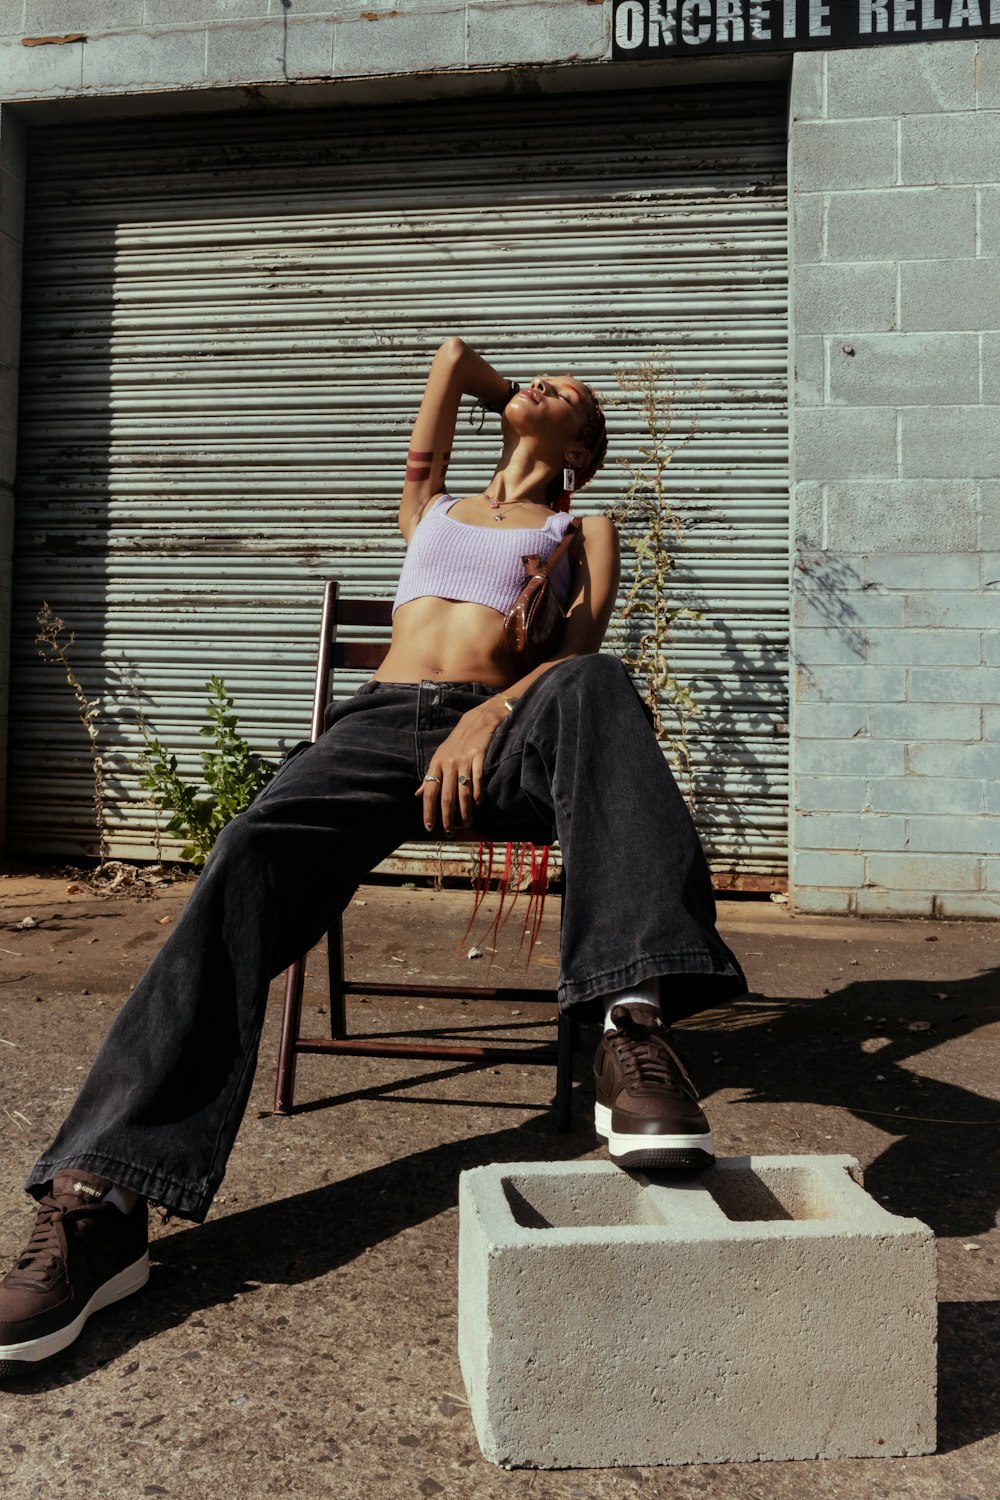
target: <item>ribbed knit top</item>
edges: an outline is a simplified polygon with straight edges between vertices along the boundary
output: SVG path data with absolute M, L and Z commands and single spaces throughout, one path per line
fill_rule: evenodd
M 448 513 L 456 498 L 444 493 L 426 511 L 412 535 L 406 552 L 392 611 L 415 598 L 429 596 L 484 605 L 506 615 L 525 584 L 524 555 L 538 555 L 544 561 L 561 542 L 571 518 L 565 511 L 552 514 L 541 528 L 491 528 L 458 521 Z M 551 575 L 552 588 L 563 607 L 567 607 L 570 584 L 569 555 L 563 555 Z

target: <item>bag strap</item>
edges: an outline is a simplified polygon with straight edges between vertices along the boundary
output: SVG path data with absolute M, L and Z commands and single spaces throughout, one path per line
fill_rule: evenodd
M 572 546 L 574 542 L 581 533 L 581 518 L 573 518 L 567 527 L 563 538 L 557 547 L 548 557 L 530 576 L 534 578 L 545 578 L 560 559 Z M 528 554 L 522 560 L 526 563 L 539 554 Z

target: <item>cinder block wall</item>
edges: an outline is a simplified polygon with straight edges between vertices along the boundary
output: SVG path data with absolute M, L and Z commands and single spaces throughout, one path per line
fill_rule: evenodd
M 790 118 L 793 525 L 792 875 L 795 904 L 808 911 L 1000 916 L 1000 287 L 1000 40 L 798 55 L 795 60 Z

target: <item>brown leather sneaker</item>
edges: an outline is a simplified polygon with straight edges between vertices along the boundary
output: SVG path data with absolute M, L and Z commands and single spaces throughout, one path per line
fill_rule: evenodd
M 652 1006 L 615 1006 L 610 1013 L 615 1029 L 604 1032 L 593 1063 L 597 1089 L 595 1131 L 607 1139 L 610 1160 L 623 1168 L 698 1169 L 709 1167 L 715 1159 L 711 1128 L 698 1103 L 698 1093 L 677 1054 L 671 1048 L 658 1011 Z
M 113 1183 L 86 1171 L 69 1169 L 56 1172 L 49 1194 L 40 1199 L 35 1228 L 26 1248 L 0 1285 L 0 1377 L 23 1374 L 75 1342 L 91 1314 L 131 1294 L 145 1284 L 149 1275 L 146 1207 L 141 1201 L 130 1215 L 103 1201 Z

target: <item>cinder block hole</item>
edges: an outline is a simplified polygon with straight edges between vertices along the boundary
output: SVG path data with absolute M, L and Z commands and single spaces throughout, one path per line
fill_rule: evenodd
M 625 1172 L 609 1177 L 579 1173 L 553 1177 L 513 1174 L 502 1179 L 503 1190 L 513 1218 L 520 1227 L 535 1229 L 583 1227 L 612 1227 L 650 1222 L 639 1210 L 643 1187 Z
M 779 1168 L 757 1172 L 748 1168 L 740 1169 L 717 1168 L 702 1175 L 701 1181 L 717 1205 L 731 1221 L 740 1222 L 822 1219 L 832 1217 L 812 1172 L 800 1168 Z

